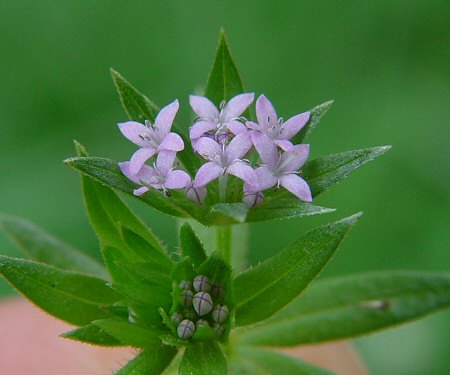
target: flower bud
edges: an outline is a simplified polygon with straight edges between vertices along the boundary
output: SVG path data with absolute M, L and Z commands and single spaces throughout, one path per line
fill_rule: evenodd
M 209 327 L 209 322 L 207 320 L 203 319 L 199 319 L 196 323 L 196 327 L 198 330 L 198 328 L 203 326 L 208 327 Z
M 215 322 L 222 323 L 226 321 L 228 317 L 229 313 L 228 307 L 226 305 L 222 305 L 218 304 L 220 305 L 215 305 L 213 310 L 212 311 L 212 317 Z
M 200 292 L 196 294 L 195 295 L 192 301 L 195 310 L 199 316 L 203 316 L 207 314 L 213 309 L 213 305 L 212 300 L 209 294 L 205 292 Z
M 179 289 L 184 290 L 192 290 L 192 283 L 190 281 L 186 280 L 182 280 L 179 284 Z
M 195 320 L 197 317 L 195 310 L 191 307 L 187 307 L 189 308 L 185 308 L 183 311 L 185 318 L 191 320 Z
M 217 299 L 222 297 L 224 290 L 224 289 L 223 285 L 219 284 L 215 284 L 212 286 L 211 293 L 212 297 L 216 298 Z
M 243 198 L 243 202 L 247 207 L 252 208 L 257 206 L 262 203 L 264 199 L 264 194 L 260 191 L 256 191 L 258 192 L 244 192 Z
M 179 301 L 182 306 L 185 307 L 192 305 L 193 297 L 193 292 L 189 290 L 184 290 L 180 293 L 179 297 Z
M 182 314 L 179 312 L 174 312 L 171 316 L 171 320 L 174 324 L 178 325 L 184 318 L 183 314 Z
M 215 322 L 213 326 L 214 331 L 220 336 L 224 334 L 225 329 L 224 329 L 223 325 L 222 325 L 219 323 Z
M 194 289 L 198 292 L 209 292 L 211 289 L 211 284 L 207 276 L 201 275 L 199 275 L 194 278 L 193 283 Z
M 195 331 L 195 326 L 193 322 L 187 319 L 185 319 L 178 325 L 177 330 L 178 336 L 182 339 L 187 339 L 192 337 Z

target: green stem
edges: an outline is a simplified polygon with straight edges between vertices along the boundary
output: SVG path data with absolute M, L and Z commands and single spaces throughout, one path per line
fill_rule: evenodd
M 222 255 L 224 259 L 227 263 L 231 264 L 232 260 L 232 225 L 227 225 L 223 226 L 216 226 L 216 243 L 217 251 Z
M 219 201 L 222 202 L 226 202 L 226 196 L 228 179 L 228 175 L 224 174 L 226 175 L 221 175 L 219 178 Z

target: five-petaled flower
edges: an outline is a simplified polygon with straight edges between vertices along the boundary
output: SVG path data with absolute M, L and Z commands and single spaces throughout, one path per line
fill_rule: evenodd
M 124 136 L 141 148 L 132 155 L 128 168 L 133 175 L 137 174 L 141 169 L 147 160 L 159 152 L 165 150 L 176 152 L 184 149 L 184 145 L 183 141 L 179 135 L 170 131 L 175 117 L 179 107 L 179 103 L 177 99 L 160 110 L 153 125 L 147 119 L 144 125 L 134 121 L 130 121 L 118 124 L 120 130 Z
M 176 157 L 176 152 L 170 151 L 161 151 L 158 156 L 153 166 L 143 165 L 140 170 L 135 174 L 131 168 L 131 162 L 127 162 L 119 163 L 119 167 L 124 175 L 134 182 L 143 186 L 133 191 L 133 193 L 138 196 L 143 194 L 151 188 L 162 190 L 169 195 L 167 191 L 169 189 L 178 189 L 185 188 L 191 184 L 191 178 L 187 173 L 181 170 L 174 169 L 173 165 Z
M 301 144 L 293 146 L 287 151 L 281 153 L 269 138 L 258 132 L 254 132 L 252 136 L 253 143 L 262 161 L 262 166 L 256 169 L 259 180 L 259 185 L 252 185 L 250 182 L 245 184 L 244 189 L 246 193 L 255 193 L 265 190 L 274 186 L 278 188 L 282 186 L 300 199 L 306 202 L 312 202 L 312 197 L 311 192 L 307 182 L 298 175 L 298 171 L 305 163 L 309 155 L 309 144 Z
M 256 102 L 256 112 L 258 123 L 248 121 L 246 122 L 247 126 L 255 132 L 259 132 L 273 141 L 278 146 L 285 151 L 290 149 L 293 145 L 289 140 L 299 132 L 307 122 L 310 116 L 309 112 L 302 113 L 294 116 L 284 122 L 282 118 L 278 118 L 275 110 L 271 102 L 263 95 L 260 95 Z
M 219 111 L 213 103 L 208 98 L 204 97 L 191 95 L 189 98 L 190 105 L 197 115 L 196 121 L 190 130 L 190 137 L 195 150 L 197 147 L 197 142 L 201 137 L 208 136 L 212 136 L 216 140 L 224 140 L 230 133 L 234 135 L 247 131 L 246 126 L 240 121 L 240 117 L 253 101 L 254 97 L 254 93 L 244 93 L 233 97 L 228 103 L 222 102 Z
M 197 152 L 209 162 L 201 166 L 197 172 L 193 184 L 194 189 L 204 186 L 213 180 L 223 175 L 230 174 L 239 178 L 251 185 L 258 185 L 258 177 L 248 161 L 242 159 L 252 146 L 251 136 L 246 132 L 242 132 L 235 136 L 228 145 L 225 143 L 219 143 L 210 138 L 204 137 L 200 138 L 197 143 Z

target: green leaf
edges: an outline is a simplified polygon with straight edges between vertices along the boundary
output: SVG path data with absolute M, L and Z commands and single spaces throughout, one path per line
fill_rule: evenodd
M 18 217 L 6 215 L 0 215 L 0 229 L 4 231 L 7 236 L 33 259 L 37 261 L 51 265 L 61 269 L 77 271 L 83 272 L 104 278 L 108 278 L 108 275 L 103 265 L 82 252 L 68 245 L 56 238 L 52 236 L 36 225 L 24 219 Z
M 226 375 L 228 372 L 226 359 L 219 344 L 215 341 L 209 341 L 207 342 L 199 342 L 186 348 L 184 355 L 179 368 L 179 375 Z
M 308 183 L 314 196 L 315 197 L 332 185 L 343 179 L 354 170 L 366 163 L 373 160 L 387 152 L 392 146 L 381 146 L 357 150 L 349 151 L 337 154 L 327 156 L 308 162 L 302 169 L 303 176 Z
M 242 343 L 257 345 L 289 346 L 355 337 L 405 322 L 450 306 L 450 274 L 401 271 L 386 271 L 367 274 L 346 276 L 321 280 L 312 284 L 308 289 L 285 308 L 275 315 L 263 325 L 251 328 L 242 334 Z
M 124 367 L 114 375 L 142 375 L 146 374 L 157 375 L 162 373 L 170 364 L 177 353 L 177 349 L 163 344 L 158 350 L 145 350 L 139 354 Z
M 208 81 L 205 90 L 205 96 L 208 97 L 218 108 L 223 100 L 229 101 L 233 97 L 238 94 L 243 93 L 244 89 L 241 78 L 231 55 L 224 30 L 221 30 L 216 54 L 214 62 L 208 78 Z
M 323 268 L 331 258 L 350 229 L 356 222 L 361 214 L 357 214 L 331 224 L 312 230 L 273 257 L 254 267 L 240 274 L 234 281 L 234 296 L 236 304 L 236 326 L 242 326 L 252 324 L 268 318 L 282 308 L 303 291 L 306 287 Z
M 239 347 L 229 360 L 230 369 L 230 373 L 234 375 L 262 374 L 267 375 L 332 375 L 332 373 L 324 369 L 313 366 L 295 358 L 274 351 L 245 347 Z
M 248 212 L 248 209 L 246 205 L 242 203 L 218 203 L 211 206 L 208 214 L 207 221 L 208 225 L 228 225 L 233 224 L 244 223 Z
M 310 110 L 310 117 L 308 121 L 305 125 L 296 136 L 293 137 L 292 142 L 295 144 L 303 143 L 302 142 L 316 126 L 324 115 L 326 114 L 331 107 L 334 101 L 332 100 L 323 103 L 317 106 Z
M 93 324 L 88 324 L 88 325 L 66 332 L 60 335 L 61 337 L 94 345 L 101 346 L 111 347 L 120 346 L 124 346 L 124 344 L 104 331 L 100 327 Z
M 26 260 L 0 256 L 0 273 L 20 292 L 45 311 L 58 318 L 75 325 L 85 325 L 94 320 L 111 317 L 112 314 L 103 307 L 120 300 L 120 295 L 106 285 L 105 281 L 94 277 L 70 271 L 61 270 L 54 267 Z
M 189 256 L 191 259 L 194 267 L 197 267 L 206 260 L 206 255 L 205 250 L 202 244 L 190 225 L 186 223 L 181 226 L 180 231 L 180 240 L 181 252 L 183 257 Z
M 333 209 L 313 205 L 312 204 L 303 202 L 294 196 L 290 196 L 274 194 L 275 195 L 265 198 L 264 203 L 250 210 L 247 216 L 247 222 L 255 222 L 279 219 L 287 219 L 327 213 L 336 211 Z
M 130 119 L 142 123 L 146 120 L 153 122 L 159 111 L 159 107 L 142 94 L 117 72 L 111 68 L 112 77 L 120 97 L 122 104 Z M 185 147 L 183 151 L 177 153 L 177 157 L 189 172 L 193 175 L 200 164 L 200 159 L 195 154 L 191 146 L 190 140 L 185 134 L 185 130 L 180 127 L 175 123 L 172 128 L 180 135 L 183 140 Z
M 99 327 L 104 331 L 126 345 L 140 348 L 157 349 L 161 344 L 160 335 L 161 335 L 167 332 L 159 329 L 151 329 L 137 325 L 121 319 L 105 319 L 94 321 L 93 324 Z

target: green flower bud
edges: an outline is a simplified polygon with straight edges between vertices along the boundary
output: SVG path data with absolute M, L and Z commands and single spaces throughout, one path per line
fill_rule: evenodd
M 183 311 L 185 318 L 191 320 L 195 320 L 197 317 L 197 315 L 195 311 L 192 307 L 188 307 L 183 310 Z
M 185 319 L 178 325 L 177 330 L 178 336 L 182 339 L 187 339 L 192 337 L 195 332 L 195 326 L 193 322 L 187 319 Z
M 190 281 L 186 280 L 182 280 L 179 284 L 179 289 L 184 290 L 192 290 L 192 283 Z
M 228 317 L 229 313 L 228 307 L 226 305 L 222 305 L 218 304 L 220 305 L 215 305 L 213 310 L 212 311 L 212 317 L 215 322 L 222 323 L 226 321 Z
M 201 275 L 199 275 L 195 277 L 193 281 L 193 285 L 194 289 L 198 292 L 209 292 L 211 289 L 211 284 L 207 276 Z
M 192 305 L 193 297 L 193 292 L 189 290 L 184 290 L 180 293 L 179 297 L 179 301 L 182 306 L 185 307 Z
M 179 312 L 174 312 L 171 316 L 171 320 L 174 324 L 178 325 L 184 318 L 183 314 L 182 314 Z
M 215 284 L 212 286 L 211 293 L 212 297 L 213 297 L 217 299 L 221 298 L 223 294 L 224 290 L 224 289 L 223 285 L 219 284 Z
M 203 316 L 207 314 L 213 309 L 213 305 L 212 300 L 209 294 L 205 292 L 200 292 L 196 294 L 195 295 L 192 301 L 195 310 L 199 316 Z
M 223 326 L 219 323 L 215 322 L 213 326 L 213 328 L 215 331 L 219 336 L 223 335 L 225 330 Z
M 199 319 L 196 323 L 196 327 L 198 328 L 202 326 L 209 327 L 209 322 L 207 320 L 203 319 Z

